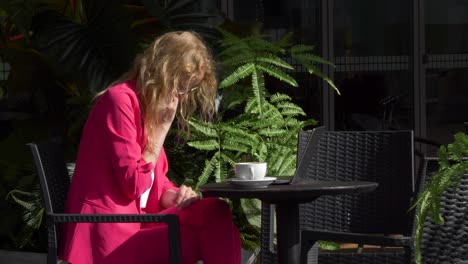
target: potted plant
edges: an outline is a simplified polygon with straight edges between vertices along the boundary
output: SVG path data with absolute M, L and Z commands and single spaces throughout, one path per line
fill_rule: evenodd
M 424 186 L 424 188 L 418 197 L 412 208 L 416 208 L 416 224 L 414 237 L 415 259 L 417 264 L 422 263 L 421 250 L 421 243 L 423 234 L 424 224 L 427 217 L 430 217 L 435 223 L 444 225 L 444 218 L 440 211 L 442 194 L 449 189 L 456 189 L 461 181 L 462 177 L 468 173 L 468 135 L 460 132 L 454 135 L 454 141 L 446 146 L 441 146 L 437 154 L 439 167 L 437 172 L 433 174 L 428 182 Z

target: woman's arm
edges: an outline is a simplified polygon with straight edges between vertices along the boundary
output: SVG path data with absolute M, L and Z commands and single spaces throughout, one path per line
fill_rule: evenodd
M 109 152 L 118 183 L 125 195 L 132 199 L 137 199 L 150 187 L 152 182 L 151 175 L 168 131 L 171 125 L 177 107 L 178 99 L 176 98 L 170 102 L 161 116 L 160 123 L 154 133 L 153 137 L 155 144 L 147 146 L 142 150 L 136 136 L 141 132 L 137 126 L 135 120 L 135 110 L 138 106 L 137 97 L 118 89 L 116 91 L 110 91 L 101 98 L 104 102 L 101 111 L 105 111 L 105 121 L 106 123 L 103 136 L 103 140 L 108 141 Z

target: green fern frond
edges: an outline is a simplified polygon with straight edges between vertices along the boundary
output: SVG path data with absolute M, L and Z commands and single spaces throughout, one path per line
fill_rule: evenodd
M 284 125 L 287 127 L 297 128 L 301 128 L 304 127 L 304 121 L 297 120 L 296 118 L 292 117 L 288 117 L 284 119 Z
M 222 149 L 225 150 L 236 151 L 245 153 L 249 152 L 249 149 L 251 148 L 241 145 L 235 144 L 235 141 L 230 140 L 228 139 L 229 140 L 224 140 L 223 143 L 224 143 Z
M 247 97 L 246 105 L 244 109 L 244 112 L 247 113 L 258 113 L 258 108 L 259 104 L 257 100 L 257 98 L 253 97 L 249 97 L 248 99 Z
M 216 167 L 219 162 L 219 152 L 218 152 L 213 155 L 213 156 L 209 161 L 205 161 L 205 165 L 202 173 L 198 179 L 198 180 L 195 186 L 195 189 L 199 189 L 199 187 L 207 183 L 208 180 L 213 173 Z
M 247 63 L 249 64 L 242 65 L 231 74 L 222 81 L 219 86 L 220 89 L 227 87 L 228 87 L 247 77 L 253 73 L 255 69 L 255 65 L 252 63 Z
M 223 160 L 231 166 L 232 166 L 237 162 L 234 160 L 238 160 L 236 158 L 231 156 L 229 152 L 223 152 L 220 154 L 222 159 Z
M 285 50 L 282 48 L 262 38 L 262 36 L 252 36 L 245 38 L 245 39 L 251 48 L 261 53 L 265 53 L 270 52 L 275 54 L 280 53 L 284 54 Z
M 222 140 L 222 146 L 223 148 L 228 145 L 240 145 L 248 147 L 252 147 L 258 144 L 257 142 L 259 142 L 253 136 L 249 135 L 249 137 L 245 137 L 238 135 L 229 135 L 229 136 L 223 139 Z
M 254 131 L 260 131 L 264 129 L 277 126 L 280 127 L 283 123 L 282 119 L 280 124 L 276 119 L 274 123 L 269 119 L 264 119 L 260 120 L 251 126 L 251 129 Z M 281 115 L 278 116 L 281 118 Z
M 35 210 L 30 210 L 26 211 L 23 218 L 24 218 L 26 225 L 34 229 L 39 229 L 42 223 L 43 218 L 44 214 L 44 208 L 42 207 L 40 208 L 35 208 Z
M 275 45 L 279 47 L 284 49 L 290 47 L 291 45 L 291 40 L 293 36 L 293 33 L 291 32 L 289 32 L 283 36 L 280 40 L 275 43 Z
M 281 109 L 281 113 L 285 116 L 306 116 L 306 115 L 302 108 L 295 104 L 288 102 L 277 103 L 277 107 Z
M 295 69 L 290 65 L 290 64 L 284 61 L 284 60 L 277 56 L 269 53 L 267 53 L 260 57 L 256 58 L 257 61 L 263 62 L 269 64 L 275 65 L 279 67 L 291 70 Z
M 252 54 L 246 53 L 242 53 L 244 54 L 237 54 L 237 56 L 231 56 L 227 59 L 223 60 L 223 65 L 230 66 L 235 66 L 249 63 L 253 62 L 254 58 L 253 60 Z
M 262 72 L 258 70 L 258 65 L 256 65 L 256 66 L 252 72 L 252 88 L 255 99 L 256 98 L 258 106 L 261 106 L 257 109 L 259 110 L 259 114 L 262 115 L 262 107 L 261 107 L 263 99 L 265 96 L 265 91 L 264 77 Z
M 258 132 L 260 136 L 275 137 L 279 137 L 283 135 L 288 133 L 288 131 L 283 129 L 280 129 L 266 128 L 264 129 L 263 129 Z
M 338 95 L 341 95 L 339 90 L 331 79 L 326 76 L 317 68 L 311 65 L 307 65 L 307 67 L 304 63 L 304 67 L 305 65 L 309 72 L 309 73 L 313 74 L 319 77 L 325 81 L 336 91 Z
M 291 47 L 291 53 L 293 57 L 298 57 L 300 54 L 312 52 L 315 48 L 315 46 L 309 45 L 299 44 Z
M 247 140 L 254 140 L 254 136 L 250 133 L 241 127 L 239 126 L 233 125 L 235 124 L 231 125 L 227 124 L 229 125 L 220 125 L 219 129 L 223 135 L 227 134 L 231 137 L 234 136 L 242 138 L 244 138 Z
M 281 81 L 285 82 L 294 87 L 297 87 L 298 85 L 295 79 L 277 67 L 272 65 L 257 63 L 257 68 L 271 76 L 276 78 Z
M 280 93 L 277 93 L 273 95 L 269 98 L 270 102 L 274 104 L 277 103 L 285 101 L 291 101 L 291 97 L 288 96 L 288 95 Z
M 220 149 L 218 148 L 220 147 L 217 140 L 211 139 L 210 140 L 194 141 L 187 142 L 188 145 L 194 148 L 201 150 L 208 150 L 208 151 Z
M 18 190 L 14 189 L 16 190 L 13 190 L 8 193 L 7 194 L 5 199 L 10 199 L 10 198 L 18 204 L 28 210 L 31 210 L 33 206 L 33 203 L 25 200 L 30 200 L 36 196 L 33 192 L 30 192 Z M 22 199 L 18 197 L 18 195 L 26 197 L 26 199 Z
M 274 167 L 276 175 L 290 175 L 294 174 L 295 168 L 296 149 L 291 144 L 287 145 L 282 145 L 276 144 L 275 146 L 271 145 L 269 147 L 270 152 L 269 155 L 269 159 L 274 157 L 279 156 L 281 157 L 275 160 L 276 166 Z
M 212 128 L 212 126 L 210 123 L 202 122 L 198 120 L 193 119 L 189 121 L 189 123 L 191 127 L 193 132 L 197 132 L 202 134 L 208 137 L 215 137 L 215 139 L 218 135 L 216 130 Z
M 335 67 L 335 65 L 331 62 L 320 57 L 309 53 L 302 53 L 298 54 L 295 54 L 297 55 L 292 57 L 302 64 L 326 64 Z
M 268 155 L 269 172 L 273 175 L 280 175 L 279 172 L 282 163 L 285 158 L 285 156 L 281 153 L 285 151 L 285 149 L 283 148 L 278 148 L 278 146 L 271 146 L 271 144 L 268 148 L 270 153 Z
M 223 35 L 223 37 L 220 42 L 220 45 L 223 46 L 236 45 L 234 44 L 240 41 L 240 38 L 236 35 L 222 28 L 218 27 L 218 31 Z
M 218 54 L 219 57 L 224 59 L 224 60 L 232 57 L 236 57 L 240 55 L 251 55 L 249 56 L 255 57 L 255 52 L 249 47 L 247 43 L 242 42 L 238 42 L 229 47 L 225 48 L 223 51 Z
M 221 156 L 218 160 L 218 162 L 216 165 L 214 172 L 215 182 L 221 182 L 225 180 L 226 176 L 225 171 L 226 173 L 225 163 L 223 162 Z
M 266 161 L 267 156 L 268 152 L 268 148 L 266 144 L 263 142 L 261 142 L 257 145 L 256 150 L 256 154 L 255 156 L 257 157 L 258 161 Z
M 278 108 L 271 106 L 272 105 L 267 103 L 269 102 L 266 102 L 263 104 L 264 108 L 264 113 L 263 117 L 264 119 L 268 119 L 268 122 L 276 121 L 281 123 L 269 123 L 272 124 L 276 124 L 280 125 L 282 124 L 282 120 L 283 118 Z

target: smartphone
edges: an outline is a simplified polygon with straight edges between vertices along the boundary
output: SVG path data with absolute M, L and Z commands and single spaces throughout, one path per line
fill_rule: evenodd
M 289 184 L 291 181 L 291 179 L 276 179 L 278 180 L 274 180 L 271 184 L 276 185 L 280 185 Z

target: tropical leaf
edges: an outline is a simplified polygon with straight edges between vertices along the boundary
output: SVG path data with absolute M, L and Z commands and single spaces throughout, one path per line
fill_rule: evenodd
M 135 53 L 135 47 L 130 34 L 130 23 L 120 1 L 89 1 L 84 1 L 86 18 L 84 23 L 78 23 L 56 11 L 45 11 L 35 16 L 32 21 L 32 29 L 34 33 L 32 41 L 39 51 L 43 52 L 54 64 L 56 68 L 67 74 L 73 75 L 77 78 L 86 80 L 91 91 L 96 92 L 105 88 L 118 76 L 128 69 Z
M 205 161 L 205 166 L 202 173 L 198 179 L 198 180 L 195 186 L 195 189 L 199 189 L 199 187 L 207 183 L 208 180 L 214 171 L 216 167 L 219 162 L 219 152 L 216 152 L 213 156 L 209 161 Z
M 282 129 L 277 129 L 271 128 L 269 129 L 263 129 L 258 132 L 259 134 L 259 135 L 263 136 L 272 137 L 276 137 L 281 136 L 289 132 L 289 131 Z
M 256 66 L 252 63 L 248 63 L 246 64 L 241 66 L 234 72 L 223 80 L 219 85 L 219 89 L 221 89 L 232 85 L 252 74 Z
M 284 49 L 291 46 L 291 42 L 292 40 L 293 34 L 292 32 L 288 32 L 277 42 L 274 44 L 277 46 Z
M 307 68 L 309 72 L 310 73 L 315 75 L 321 78 L 325 81 L 336 91 L 338 95 L 340 95 L 340 91 L 339 90 L 332 80 L 326 76 L 317 68 L 311 65 L 308 65 L 304 64 Z
M 320 57 L 319 56 L 307 53 L 300 53 L 298 54 L 294 54 L 296 55 L 292 57 L 303 64 L 316 64 L 314 63 L 321 64 L 325 64 L 330 65 L 334 67 L 335 65 L 331 62 Z
M 264 62 L 268 64 L 277 66 L 283 68 L 291 70 L 295 69 L 291 66 L 291 65 L 283 60 L 279 57 L 269 53 L 266 54 L 256 59 L 256 60 L 260 62 Z
M 222 63 L 227 66 L 236 66 L 236 65 L 249 63 L 253 61 L 252 54 L 240 54 L 236 56 L 231 56 L 230 58 L 223 60 L 223 62 Z
M 188 145 L 197 149 L 204 150 L 215 150 L 219 149 L 220 145 L 219 147 L 218 141 L 211 139 L 210 140 L 198 141 L 191 141 L 187 143 Z
M 298 85 L 294 78 L 293 78 L 289 75 L 281 70 L 277 67 L 273 65 L 264 65 L 260 63 L 256 65 L 257 68 L 271 76 L 275 77 L 281 81 L 285 82 L 294 87 L 297 87 Z
M 261 108 L 262 101 L 265 96 L 265 89 L 264 78 L 262 72 L 257 69 L 258 65 L 255 67 L 252 73 L 252 89 L 255 99 L 256 97 L 257 103 L 260 107 L 258 108 L 260 116 L 262 115 L 262 106 Z
M 285 153 L 285 157 L 286 156 L 278 170 L 278 175 L 292 175 L 295 170 L 296 158 L 296 157 L 295 153 Z
M 11 191 L 6 195 L 6 199 L 10 199 L 10 198 L 23 207 L 28 210 L 31 210 L 33 206 L 33 203 L 31 202 L 26 201 L 24 198 L 22 199 L 18 197 L 18 195 L 26 197 L 26 199 L 30 199 L 33 197 L 35 197 L 35 194 L 30 192 L 18 190 L 17 191 L 16 189 Z
M 274 104 L 275 103 L 281 102 L 284 101 L 291 101 L 291 99 L 288 95 L 280 93 L 277 93 L 273 95 L 270 98 L 270 102 Z
M 229 139 L 227 139 L 223 141 L 223 144 L 222 149 L 225 150 L 236 151 L 244 153 L 248 153 L 250 148 L 246 146 L 236 144 L 236 141 Z
M 197 132 L 209 137 L 213 137 L 217 138 L 218 135 L 216 130 L 211 127 L 211 124 L 203 122 L 201 123 L 197 122 L 198 120 L 193 119 L 188 122 L 193 130 L 193 132 Z
M 283 115 L 292 116 L 300 115 L 301 116 L 306 116 L 305 112 L 303 111 L 301 107 L 300 107 L 295 104 L 287 102 L 281 102 L 283 103 L 278 103 L 277 106 L 280 110 Z
M 255 36 L 246 37 L 244 40 L 248 43 L 251 48 L 262 53 L 268 53 L 270 52 L 275 54 L 279 53 L 282 54 L 286 53 L 284 49 L 262 38 L 267 37 L 269 36 L 265 35 L 253 35 Z
M 309 53 L 313 51 L 315 48 L 314 46 L 310 45 L 299 44 L 291 47 L 291 55 L 292 53 L 293 57 L 297 57 L 301 54 L 305 53 Z

